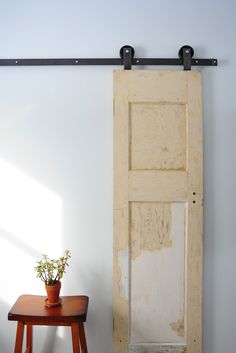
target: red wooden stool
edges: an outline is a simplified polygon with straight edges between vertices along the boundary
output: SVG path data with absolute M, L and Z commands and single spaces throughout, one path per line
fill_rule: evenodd
M 25 353 L 32 353 L 33 347 L 33 325 L 58 326 L 71 326 L 72 339 L 73 353 L 87 353 L 87 349 L 86 338 L 84 328 L 84 323 L 86 319 L 89 298 L 86 296 L 61 296 L 62 302 L 61 306 L 49 308 L 45 306 L 45 296 L 31 295 L 21 295 L 11 309 L 8 315 L 8 320 L 18 321 L 17 328 L 15 346 L 15 353 L 22 353 L 22 348 L 24 332 L 24 327 L 26 324 L 26 349 Z

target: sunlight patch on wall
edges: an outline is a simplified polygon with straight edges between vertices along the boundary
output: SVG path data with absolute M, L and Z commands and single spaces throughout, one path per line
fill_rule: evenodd
M 0 258 L 1 278 L 4 284 L 1 289 L 0 298 L 6 302 L 12 304 L 16 299 L 18 295 L 25 293 L 40 294 L 44 294 L 44 284 L 35 276 L 34 267 L 36 262 L 42 253 L 46 253 L 53 257 L 61 256 L 62 250 L 62 201 L 59 196 L 33 179 L 5 161 L 0 158 L 0 244 L 1 254 Z

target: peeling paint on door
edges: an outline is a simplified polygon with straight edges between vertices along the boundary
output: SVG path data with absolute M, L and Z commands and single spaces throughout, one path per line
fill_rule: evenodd
M 184 319 L 180 320 L 179 320 L 176 322 L 170 323 L 170 325 L 173 331 L 175 331 L 179 336 L 184 337 L 185 332 L 184 325 Z
M 144 203 L 136 202 L 131 204 L 131 238 L 132 260 L 134 260 L 141 255 L 142 251 L 153 251 L 160 250 L 166 247 L 168 248 L 172 246 L 172 242 L 170 238 L 171 226 L 171 203 Z
M 139 232 L 132 232 L 133 238 L 130 244 L 135 244 L 136 248 L 141 250 L 139 256 L 131 258 L 131 343 L 147 343 L 155 341 L 161 343 L 174 343 L 185 344 L 185 338 L 178 326 L 178 336 L 169 323 L 177 323 L 180 317 L 184 317 L 185 288 L 184 287 L 185 251 L 186 219 L 185 215 L 186 211 L 186 203 L 171 203 L 167 204 L 157 203 L 137 203 L 137 205 L 132 205 L 134 215 L 133 222 L 138 221 L 138 223 L 131 226 Z M 150 215 L 159 219 L 158 224 L 162 231 L 156 231 L 156 225 L 151 224 L 145 225 L 146 218 L 151 219 Z M 152 249 L 144 245 L 147 237 L 152 244 Z M 159 245 L 162 240 L 170 246 L 160 248 Z M 142 210 L 143 218 L 141 222 L 140 208 Z M 155 249 L 154 244 L 159 244 Z

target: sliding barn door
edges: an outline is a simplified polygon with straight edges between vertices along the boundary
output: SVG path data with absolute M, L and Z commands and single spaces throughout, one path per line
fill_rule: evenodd
M 199 72 L 173 71 L 115 71 L 114 76 L 114 250 L 114 348 L 113 353 L 175 353 L 180 352 L 201 353 L 202 289 L 202 134 L 201 101 L 201 77 Z

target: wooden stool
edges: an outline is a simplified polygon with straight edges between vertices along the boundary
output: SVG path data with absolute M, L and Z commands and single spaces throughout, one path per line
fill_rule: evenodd
M 33 332 L 32 325 L 58 326 L 71 326 L 72 339 L 73 353 L 87 353 L 87 349 L 86 338 L 84 328 L 84 323 L 86 319 L 89 298 L 86 296 L 61 296 L 62 302 L 61 306 L 49 308 L 45 306 L 45 296 L 31 295 L 21 295 L 11 309 L 8 315 L 8 320 L 18 321 L 17 328 L 15 345 L 15 349 L 14 353 L 22 353 L 22 348 L 24 331 L 24 327 L 26 324 L 26 349 L 25 353 L 32 353 L 33 347 Z

